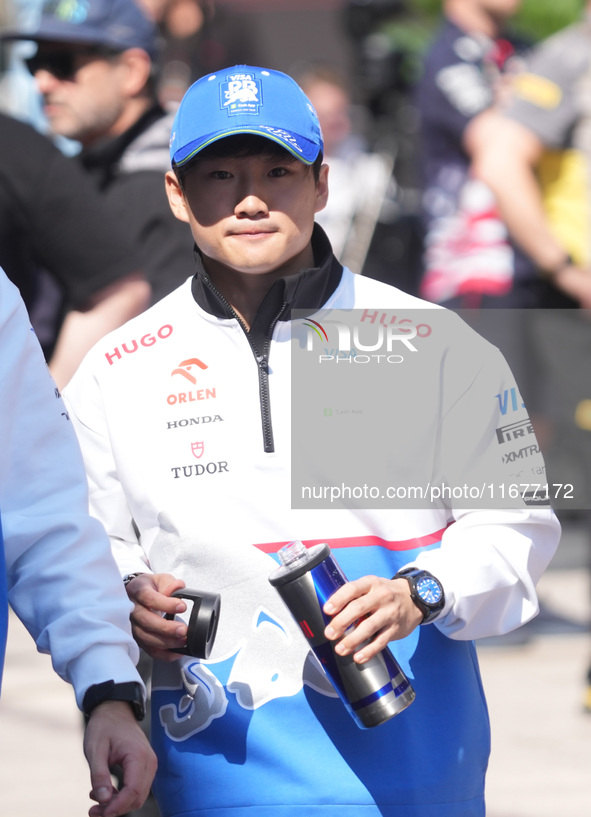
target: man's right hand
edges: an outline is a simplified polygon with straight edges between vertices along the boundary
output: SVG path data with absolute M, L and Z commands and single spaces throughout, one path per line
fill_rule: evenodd
M 132 633 L 140 647 L 153 658 L 164 661 L 178 660 L 182 655 L 169 651 L 186 646 L 187 627 L 183 622 L 165 619 L 161 613 L 176 615 L 186 611 L 186 603 L 180 599 L 171 597 L 172 593 L 185 587 L 185 582 L 168 574 L 152 574 L 144 573 L 133 578 L 127 585 L 127 593 L 134 606 L 131 616 Z

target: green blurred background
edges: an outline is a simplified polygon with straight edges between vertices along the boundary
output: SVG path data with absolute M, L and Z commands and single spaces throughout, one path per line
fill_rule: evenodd
M 584 0 L 525 0 L 514 20 L 513 27 L 521 33 L 534 39 L 541 39 L 574 21 L 579 17 L 584 4 Z M 437 19 L 441 12 L 441 0 L 411 0 L 410 5 L 415 9 L 417 14 L 429 26 L 430 21 Z

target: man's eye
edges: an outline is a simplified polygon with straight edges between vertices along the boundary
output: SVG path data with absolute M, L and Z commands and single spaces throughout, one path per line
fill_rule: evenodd
M 287 174 L 288 172 L 286 168 L 282 167 L 276 167 L 278 168 L 274 168 L 270 171 L 269 175 L 273 177 L 281 177 Z
M 219 179 L 223 180 L 231 178 L 231 173 L 227 171 L 223 170 L 216 170 L 211 173 L 211 177 L 215 179 Z

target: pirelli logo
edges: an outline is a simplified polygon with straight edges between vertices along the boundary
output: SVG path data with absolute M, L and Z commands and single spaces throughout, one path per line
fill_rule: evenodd
M 522 439 L 534 433 L 534 430 L 530 419 L 528 419 L 513 423 L 496 429 L 497 439 L 500 445 Z

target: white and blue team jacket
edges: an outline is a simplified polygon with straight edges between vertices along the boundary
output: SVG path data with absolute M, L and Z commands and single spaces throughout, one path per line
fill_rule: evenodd
M 516 628 L 537 613 L 535 584 L 558 546 L 559 527 L 551 509 L 462 510 L 443 506 L 426 509 L 292 509 L 290 498 L 290 307 L 304 306 L 313 318 L 318 309 L 416 310 L 433 313 L 431 306 L 396 289 L 340 269 L 318 230 L 314 239 L 318 268 L 275 284 L 251 330 L 251 340 L 200 269 L 196 277 L 95 346 L 66 390 L 66 398 L 79 436 L 89 475 L 92 512 L 105 523 L 122 575 L 138 571 L 167 572 L 184 580 L 188 588 L 222 594 L 221 615 L 215 646 L 207 662 L 185 657 L 174 663 L 155 663 L 152 691 L 152 741 L 160 760 L 155 789 L 163 817 L 474 817 L 484 815 L 484 780 L 489 750 L 489 720 L 472 639 Z M 401 714 L 373 730 L 361 731 L 344 709 L 268 578 L 277 565 L 277 549 L 297 537 L 307 543 L 328 542 L 349 580 L 369 573 L 389 577 L 408 563 L 430 569 L 444 584 L 447 605 L 438 619 L 390 646 L 416 690 L 416 701 Z M 432 375 L 421 392 L 423 425 L 413 439 L 403 444 L 418 457 L 436 447 L 452 472 L 460 462 L 502 461 L 503 447 L 495 430 L 511 421 L 528 420 L 509 370 L 497 351 L 465 327 L 459 331 L 465 343 L 438 337 L 428 356 Z M 461 428 L 463 440 L 459 461 L 450 440 Z M 534 444 L 525 466 L 544 467 Z M 392 437 L 382 440 L 386 457 L 398 434 L 393 422 Z

